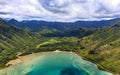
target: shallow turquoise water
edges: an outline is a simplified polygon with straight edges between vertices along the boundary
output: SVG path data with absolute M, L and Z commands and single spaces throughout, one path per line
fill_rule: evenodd
M 38 54 L 33 58 L 38 60 L 32 60 L 31 58 L 31 60 L 33 63 L 28 66 L 29 65 L 25 66 L 24 63 L 19 64 L 15 66 L 10 70 L 6 71 L 6 73 L 2 74 L 2 73 L 0 70 L 0 75 L 3 74 L 1 75 L 113 75 L 111 74 L 110 73 L 99 70 L 95 65 L 87 61 L 83 60 L 78 56 L 77 55 L 65 52 L 61 52 L 57 53 L 53 52 L 49 52 L 49 53 Z M 42 59 L 40 58 L 42 55 Z

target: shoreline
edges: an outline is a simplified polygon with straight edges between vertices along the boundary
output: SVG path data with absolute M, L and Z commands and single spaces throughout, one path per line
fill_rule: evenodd
M 42 53 L 47 53 L 45 52 L 37 52 L 39 53 L 34 53 L 21 56 L 20 56 L 15 59 L 11 60 L 6 64 L 5 68 L 0 69 L 1 70 L 5 69 L 12 66 L 22 63 L 26 61 L 27 61 L 30 62 L 29 61 L 30 61 L 30 60 L 28 61 L 28 60 L 30 57 L 32 55 Z M 53 52 L 57 53 L 62 52 L 67 52 L 78 56 L 84 60 L 90 62 L 92 62 L 84 58 L 79 55 L 77 55 L 79 54 L 74 52 L 70 51 L 72 52 L 64 51 L 56 50 L 54 51 L 47 51 L 49 52 Z M 99 69 L 106 72 L 112 73 L 114 75 L 120 75 L 120 74 L 116 74 L 105 70 L 101 69 L 100 68 L 97 64 L 95 64 L 98 68 Z
M 26 61 L 27 58 L 32 55 L 42 53 L 47 53 L 45 52 L 37 52 L 39 53 L 34 53 L 21 56 L 19 56 L 15 59 L 9 61 L 5 66 L 5 68 L 9 67 L 10 66 L 14 66 L 15 65 L 23 62 Z M 50 51 L 48 52 L 53 52 L 57 53 L 62 52 L 67 52 L 65 51 L 56 50 L 54 51 Z M 4 68 L 3 67 L 3 69 L 4 69 Z

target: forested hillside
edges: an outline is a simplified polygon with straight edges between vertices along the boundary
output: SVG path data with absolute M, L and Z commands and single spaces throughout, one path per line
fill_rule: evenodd
M 100 65 L 97 65 L 101 67 L 101 69 L 103 69 L 108 70 L 113 72 L 120 73 L 120 67 L 117 66 L 120 66 L 120 54 L 119 56 L 120 52 L 120 22 L 117 23 L 115 25 L 108 27 L 104 27 L 100 29 L 93 34 L 87 37 L 82 38 L 81 40 L 81 44 L 86 47 L 84 50 L 80 51 L 80 55 L 81 55 L 87 59 L 92 61 Z
M 38 38 L 32 34 L 25 31 L 22 31 L 11 26 L 7 23 L 1 19 L 0 20 L 0 66 L 4 66 L 6 62 L 9 62 L 7 61 L 13 59 L 17 57 L 17 55 L 22 54 L 26 54 L 24 53 L 32 52 L 30 51 L 36 47 L 35 44 L 37 44 Z

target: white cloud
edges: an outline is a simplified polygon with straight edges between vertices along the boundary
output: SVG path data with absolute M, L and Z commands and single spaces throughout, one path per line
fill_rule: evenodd
M 119 18 L 120 16 L 120 0 L 0 0 L 0 17 L 5 18 L 14 18 L 18 20 L 29 19 L 45 20 L 54 21 L 68 21 L 85 20 L 99 20 L 115 18 Z

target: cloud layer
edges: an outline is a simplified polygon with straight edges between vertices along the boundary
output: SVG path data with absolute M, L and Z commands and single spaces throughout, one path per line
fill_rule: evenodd
M 0 17 L 5 18 L 14 18 L 18 20 L 23 20 L 27 19 L 31 20 L 34 19 L 38 20 L 55 21 L 68 21 L 85 20 L 104 20 L 114 18 L 119 18 L 120 16 L 120 0 L 0 0 Z

